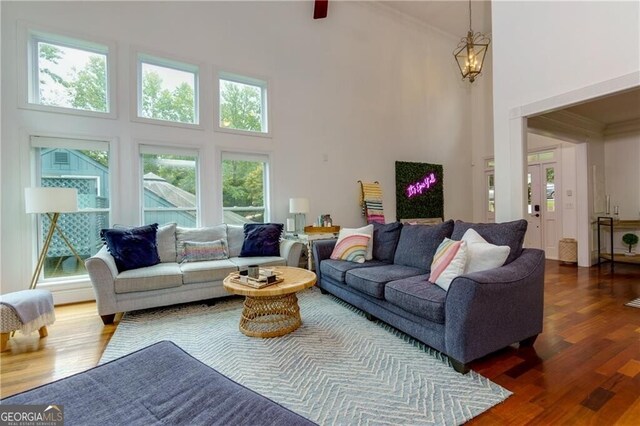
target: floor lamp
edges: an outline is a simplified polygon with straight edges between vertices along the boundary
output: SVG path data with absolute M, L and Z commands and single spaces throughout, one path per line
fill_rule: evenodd
M 78 212 L 77 199 L 77 190 L 73 188 L 35 187 L 33 188 L 25 188 L 25 201 L 26 213 L 31 214 L 47 214 L 51 222 L 49 229 L 42 246 L 32 278 L 29 289 L 33 289 L 36 287 L 53 235 L 56 230 L 78 260 L 82 263 L 83 261 L 78 254 L 57 224 L 60 213 Z

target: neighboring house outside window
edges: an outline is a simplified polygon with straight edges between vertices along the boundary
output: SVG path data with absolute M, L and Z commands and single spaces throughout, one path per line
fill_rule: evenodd
M 155 223 L 162 224 L 174 222 L 183 227 L 194 227 L 198 225 L 198 204 L 197 200 L 198 174 L 198 152 L 186 151 L 174 151 L 163 148 L 148 146 L 141 146 L 141 158 L 143 178 L 143 223 L 148 224 Z
M 32 137 L 32 145 L 35 151 L 38 185 L 44 187 L 56 187 L 75 188 L 78 192 L 78 212 L 61 214 L 58 223 L 59 227 L 81 257 L 85 259 L 95 254 L 103 245 L 100 235 L 100 230 L 109 227 L 110 201 L 109 178 L 109 156 L 108 143 L 104 142 L 68 140 L 62 139 Z M 55 232 L 43 267 L 43 278 L 48 279 L 87 274 L 84 265 L 79 262 L 57 232 Z M 50 221 L 47 215 L 39 215 L 38 227 L 39 231 L 38 246 L 40 247 L 49 229 Z M 87 149 L 72 148 L 81 145 L 83 141 L 88 143 Z M 73 146 L 69 148 L 55 147 L 55 144 Z

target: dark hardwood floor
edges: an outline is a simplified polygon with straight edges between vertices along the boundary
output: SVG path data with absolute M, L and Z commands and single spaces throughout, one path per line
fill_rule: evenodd
M 588 268 L 564 265 L 555 261 L 547 261 L 545 277 L 545 315 L 544 330 L 531 349 L 508 348 L 471 364 L 471 368 L 515 393 L 502 404 L 473 420 L 471 424 L 555 424 L 640 425 L 640 309 L 624 306 L 629 301 L 640 296 L 640 266 L 616 264 L 615 273 L 611 274 L 610 265 Z
M 611 274 L 609 266 L 582 268 L 563 265 L 555 261 L 547 261 L 545 285 L 545 329 L 532 348 L 521 349 L 510 347 L 471 364 L 472 369 L 512 391 L 514 396 L 471 421 L 473 425 L 553 424 L 640 425 L 640 309 L 623 306 L 629 301 L 640 296 L 640 266 L 617 264 L 615 274 Z M 56 307 L 57 322 L 49 328 L 49 336 L 39 340 L 36 333 L 29 337 L 18 335 L 10 341 L 8 350 L 0 355 L 0 396 L 4 397 L 88 369 L 97 363 L 117 325 L 103 326 L 93 302 Z

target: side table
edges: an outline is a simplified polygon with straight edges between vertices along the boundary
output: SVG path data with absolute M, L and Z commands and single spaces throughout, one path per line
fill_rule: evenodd
M 306 251 L 306 255 L 307 257 L 306 261 L 308 270 L 312 271 L 315 269 L 314 267 L 312 251 L 313 245 L 315 241 L 324 240 L 337 240 L 339 234 L 335 233 L 285 233 L 285 239 L 292 240 L 299 242 L 303 244 L 305 248 L 302 252 Z

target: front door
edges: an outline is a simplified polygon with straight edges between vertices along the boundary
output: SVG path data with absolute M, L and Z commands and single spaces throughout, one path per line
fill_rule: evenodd
M 527 232 L 525 236 L 525 247 L 543 249 L 542 236 L 542 220 L 541 216 L 543 212 L 542 202 L 541 179 L 541 165 L 528 165 L 527 184 L 527 214 L 526 218 L 528 222 Z
M 528 191 L 527 200 L 527 215 L 528 227 L 525 242 L 525 247 L 544 249 L 547 258 L 558 259 L 558 244 L 560 236 L 559 224 L 560 204 L 557 197 L 558 180 L 556 174 L 556 162 L 528 165 L 527 184 Z

